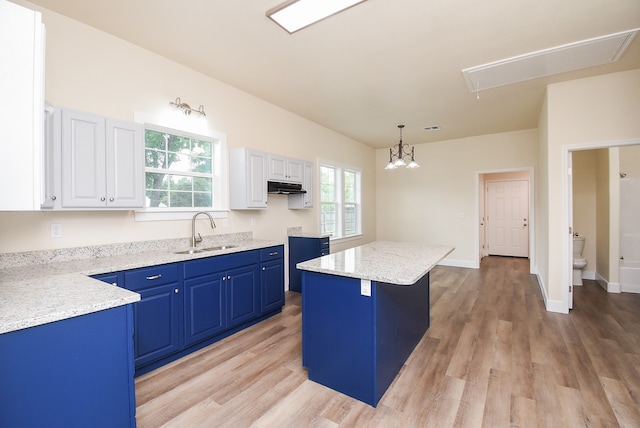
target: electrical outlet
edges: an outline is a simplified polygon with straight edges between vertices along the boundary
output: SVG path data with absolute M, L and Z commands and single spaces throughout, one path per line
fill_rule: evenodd
M 223 228 L 227 228 L 228 226 L 228 220 L 229 219 L 225 218 L 222 223 L 223 223 Z
M 256 219 L 253 217 L 251 217 L 250 222 L 251 226 L 255 226 L 256 224 Z
M 50 227 L 50 234 L 52 238 L 58 238 L 62 237 L 62 225 L 60 224 L 51 224 Z
M 364 296 L 371 296 L 371 281 L 369 280 L 361 279 L 361 295 Z

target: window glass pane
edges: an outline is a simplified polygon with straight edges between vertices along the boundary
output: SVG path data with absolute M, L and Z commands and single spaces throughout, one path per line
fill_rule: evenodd
M 212 206 L 212 200 L 211 193 L 203 193 L 197 192 L 199 193 L 194 193 L 194 206 L 197 207 L 205 207 Z
M 186 176 L 172 175 L 170 185 L 171 190 L 192 191 L 192 177 Z
M 190 169 L 192 172 L 207 173 L 212 173 L 212 164 L 210 158 L 200 157 L 192 157 L 192 165 Z
M 321 202 L 336 202 L 335 176 L 335 169 L 325 166 L 321 166 L 320 170 L 321 174 Z
M 147 202 L 146 205 L 148 207 L 168 207 L 168 191 L 147 190 L 146 193 Z
M 357 207 L 353 204 L 345 204 L 345 236 L 353 235 L 358 233 L 357 220 Z
M 170 196 L 170 207 L 193 207 L 192 200 L 192 193 L 190 192 L 174 191 L 170 191 L 169 198 Z
M 191 138 L 178 136 L 177 135 L 167 134 L 168 138 L 168 151 L 176 153 L 190 153 L 191 148 L 190 139 Z
M 152 130 L 145 130 L 145 147 L 150 149 L 154 149 L 164 151 L 166 151 L 167 146 L 166 141 L 165 134 L 161 132 Z
M 192 145 L 192 153 L 197 156 L 212 158 L 212 145 L 209 141 L 193 140 Z
M 194 177 L 193 180 L 193 190 L 196 191 L 203 192 L 207 192 L 205 191 L 211 192 L 212 188 L 212 179 L 210 178 L 198 177 Z
M 344 198 L 345 202 L 356 202 L 356 173 L 352 171 L 344 171 Z
M 336 208 L 335 204 L 331 204 L 323 203 L 321 206 L 321 234 L 329 234 L 336 235 Z

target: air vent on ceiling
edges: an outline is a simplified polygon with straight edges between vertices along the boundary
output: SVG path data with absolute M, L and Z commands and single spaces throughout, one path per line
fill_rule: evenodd
M 430 126 L 426 126 L 423 128 L 427 131 L 438 131 L 440 130 L 440 126 L 436 125 L 432 125 Z
M 632 30 L 594 38 L 538 51 L 462 70 L 466 82 L 470 92 L 476 92 L 487 89 L 565 72 L 614 62 L 619 59 L 640 29 L 640 27 Z

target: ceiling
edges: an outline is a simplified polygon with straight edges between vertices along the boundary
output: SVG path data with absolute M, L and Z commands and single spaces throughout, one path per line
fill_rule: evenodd
M 624 70 L 640 68 L 640 36 L 636 37 L 618 62 L 481 91 L 478 95 L 469 92 L 461 71 L 466 68 L 560 45 L 640 27 L 640 0 L 494 0 L 490 2 L 467 0 L 370 0 L 291 35 L 267 18 L 264 13 L 285 0 L 234 1 L 230 0 L 29 0 L 35 4 L 70 17 L 164 56 L 375 148 L 389 147 L 398 141 L 398 124 L 404 124 L 404 143 L 415 144 L 537 127 L 546 86 L 550 83 Z M 429 132 L 423 128 L 438 124 L 442 130 Z

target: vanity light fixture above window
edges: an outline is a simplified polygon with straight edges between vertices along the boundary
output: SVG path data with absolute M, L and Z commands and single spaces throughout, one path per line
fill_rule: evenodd
M 170 102 L 170 104 L 182 110 L 183 110 L 184 114 L 188 116 L 192 113 L 196 113 L 201 115 L 202 117 L 206 116 L 203 105 L 200 105 L 198 109 L 192 109 L 189 104 L 186 103 L 181 101 L 180 97 L 177 97 L 175 101 L 176 102 Z
M 310 25 L 358 4 L 367 0 L 291 0 L 268 11 L 266 15 L 289 33 L 291 34 Z

